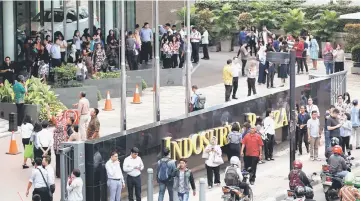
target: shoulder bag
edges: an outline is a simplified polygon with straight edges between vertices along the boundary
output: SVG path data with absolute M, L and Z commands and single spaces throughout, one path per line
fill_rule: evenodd
M 41 174 L 44 181 L 46 185 L 47 191 L 48 189 L 49 197 L 52 198 L 53 196 L 53 194 L 50 188 L 49 187 L 48 183 L 45 179 L 43 174 L 41 170 L 37 168 Z M 55 187 L 54 190 L 55 192 Z

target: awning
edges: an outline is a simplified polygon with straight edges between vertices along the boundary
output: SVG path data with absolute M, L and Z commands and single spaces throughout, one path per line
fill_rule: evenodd
M 361 13 L 359 12 L 355 13 L 351 13 L 342 15 L 340 15 L 339 19 L 351 19 L 360 20 L 360 15 Z

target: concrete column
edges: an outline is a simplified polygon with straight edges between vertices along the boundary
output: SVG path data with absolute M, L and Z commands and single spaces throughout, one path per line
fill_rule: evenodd
M 15 24 L 14 13 L 14 4 L 13 0 L 8 0 L 10 1 L 3 1 L 3 8 L 2 12 L 3 18 L 3 39 L 4 53 L 4 57 L 8 56 L 12 59 L 16 58 L 15 57 L 14 52 L 15 54 L 15 44 L 14 46 L 15 40 L 14 28 Z
M 102 35 L 107 36 L 109 31 L 109 30 L 114 28 L 113 11 L 113 1 L 107 1 L 103 2 L 105 3 L 105 33 Z

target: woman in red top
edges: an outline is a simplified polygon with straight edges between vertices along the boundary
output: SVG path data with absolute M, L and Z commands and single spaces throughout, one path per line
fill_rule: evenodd
M 303 59 L 302 55 L 304 50 L 304 42 L 299 40 L 298 37 L 295 41 L 294 48 L 296 50 L 296 54 L 297 70 L 297 74 L 299 74 L 301 69 L 302 75 L 303 73 L 303 66 L 302 57 Z

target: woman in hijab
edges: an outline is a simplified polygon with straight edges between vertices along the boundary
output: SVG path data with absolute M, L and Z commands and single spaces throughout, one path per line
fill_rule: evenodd
M 324 63 L 326 68 L 326 72 L 327 76 L 329 74 L 333 74 L 333 50 L 332 46 L 330 42 L 327 42 L 325 45 L 323 52 Z
M 211 140 L 210 138 L 210 143 L 205 149 L 202 157 L 206 159 L 205 164 L 207 171 L 207 175 L 208 187 L 209 189 L 213 187 L 213 184 L 215 184 L 218 186 L 220 185 L 220 175 L 219 171 L 220 169 L 220 165 L 223 164 L 222 153 L 222 151 L 219 145 L 217 145 L 217 140 L 216 136 L 212 136 Z M 213 173 L 215 178 L 213 183 Z

